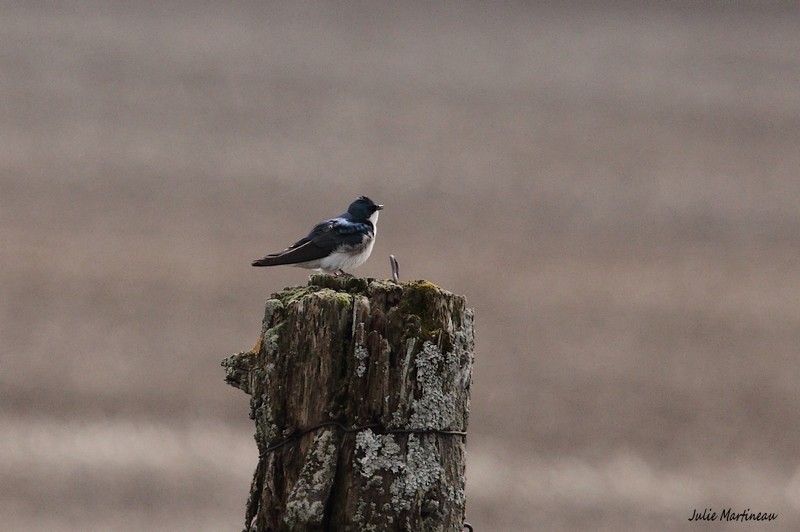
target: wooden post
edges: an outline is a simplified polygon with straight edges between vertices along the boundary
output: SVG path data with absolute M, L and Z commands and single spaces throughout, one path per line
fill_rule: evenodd
M 474 352 L 472 311 L 464 299 L 423 280 L 404 283 L 314 274 L 307 286 L 287 288 L 268 299 L 260 337 L 253 350 L 235 354 L 223 361 L 227 382 L 249 394 L 260 455 L 247 505 L 245 532 L 402 530 L 409 531 L 462 531 L 465 514 L 465 448 Z

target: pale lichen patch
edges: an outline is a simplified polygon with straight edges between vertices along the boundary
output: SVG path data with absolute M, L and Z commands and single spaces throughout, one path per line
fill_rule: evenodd
M 396 476 L 389 489 L 392 506 L 397 513 L 411 508 L 411 504 L 417 496 L 421 497 L 435 488 L 441 477 L 443 470 L 440 464 L 440 458 L 434 444 L 429 442 L 425 444 L 413 434 L 408 437 L 406 460 L 403 474 Z
M 368 367 L 366 363 L 369 357 L 369 353 L 367 349 L 362 345 L 357 345 L 354 350 L 354 355 L 357 361 L 356 374 L 359 378 L 364 376 Z
M 421 396 L 412 400 L 411 407 L 410 426 L 416 428 L 437 428 L 444 429 L 449 428 L 454 418 L 454 409 L 455 403 L 452 391 L 443 389 L 443 373 L 450 376 L 458 369 L 458 357 L 451 353 L 445 354 L 435 345 L 431 341 L 426 341 L 421 352 L 415 358 L 417 383 Z
M 322 432 L 315 438 L 299 477 L 288 498 L 284 518 L 284 522 L 291 527 L 305 528 L 307 526 L 320 526 L 324 518 L 325 505 L 335 477 L 336 461 L 338 455 L 336 442 L 331 431 L 327 430 Z
M 369 479 L 382 470 L 398 473 L 405 467 L 400 447 L 391 435 L 378 435 L 368 429 L 358 433 L 356 437 L 356 454 L 360 452 L 362 456 L 356 459 L 359 466 L 359 471 L 362 476 Z
M 396 441 L 394 435 L 377 435 L 368 429 L 357 435 L 356 440 L 357 462 L 359 473 L 368 480 L 368 485 L 385 472 L 391 472 L 393 479 L 389 488 L 391 498 L 389 504 L 395 515 L 411 509 L 414 502 L 425 498 L 425 494 L 436 491 L 443 474 L 440 457 L 434 441 L 423 441 L 414 434 L 408 436 L 405 454 Z M 363 513 L 364 505 L 359 505 L 359 513 Z

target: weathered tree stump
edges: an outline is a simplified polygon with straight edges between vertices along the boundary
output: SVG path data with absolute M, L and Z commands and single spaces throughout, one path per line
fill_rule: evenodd
M 473 311 L 466 307 L 466 300 L 423 280 L 400 284 L 370 279 L 313 275 L 307 286 L 285 289 L 268 299 L 260 337 L 254 349 L 225 358 L 226 381 L 249 394 L 260 455 L 247 505 L 245 527 L 246 532 L 352 530 L 460 531 L 465 517 L 465 452 L 473 358 Z

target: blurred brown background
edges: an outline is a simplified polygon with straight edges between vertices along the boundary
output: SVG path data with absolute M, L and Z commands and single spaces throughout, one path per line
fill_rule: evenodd
M 800 12 L 792 3 L 662 4 L 427 3 L 2 2 L 0 22 L 0 512 L 3 530 L 239 531 L 256 455 L 246 395 L 224 384 L 219 360 L 256 342 L 266 297 L 285 286 L 307 282 L 304 269 L 251 269 L 250 260 L 282 248 L 363 193 L 386 205 L 372 259 L 355 273 L 386 278 L 390 252 L 399 258 L 403 279 L 425 278 L 467 297 L 477 313 L 477 346 L 468 461 L 468 519 L 479 531 L 717 529 L 721 523 L 688 523 L 694 507 L 777 512 L 779 521 L 740 529 L 787 530 L 800 527 L 800 84 Z

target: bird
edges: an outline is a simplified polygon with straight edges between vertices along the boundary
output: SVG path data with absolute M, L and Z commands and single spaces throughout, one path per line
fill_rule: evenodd
M 370 257 L 375 240 L 377 219 L 384 206 L 376 203 L 366 196 L 360 196 L 351 203 L 345 213 L 316 224 L 309 234 L 284 250 L 253 261 L 251 266 L 258 267 L 281 265 L 290 265 L 317 270 L 333 275 L 346 274 L 345 269 L 351 269 L 361 265 Z

